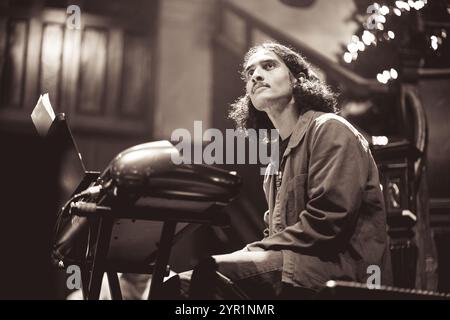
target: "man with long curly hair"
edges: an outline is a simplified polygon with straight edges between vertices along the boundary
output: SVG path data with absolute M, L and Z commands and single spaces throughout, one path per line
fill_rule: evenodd
M 275 43 L 266 43 L 250 49 L 244 59 L 242 75 L 246 85 L 246 93 L 232 104 L 229 115 L 239 129 L 277 129 L 279 133 L 279 159 L 275 159 L 267 168 L 263 187 L 269 207 L 264 217 L 267 227 L 262 240 L 248 244 L 244 249 L 227 254 L 217 255 L 200 262 L 194 270 L 170 275 L 164 286 L 161 298 L 252 298 L 256 299 L 293 298 L 309 298 L 322 288 L 328 280 L 348 280 L 366 283 L 373 286 L 391 283 L 391 268 L 383 198 L 377 168 L 369 149 L 369 144 L 359 132 L 343 118 L 337 115 L 335 94 L 315 75 L 311 67 L 303 57 L 288 47 Z M 148 276 L 125 275 L 121 280 L 125 298 L 132 299 L 146 296 L 151 281 Z
M 241 250 L 227 254 L 217 255 L 200 262 L 196 269 L 173 276 L 165 282 L 166 298 L 254 298 L 258 299 L 311 297 L 324 286 L 328 280 L 348 280 L 364 282 L 371 276 L 373 286 L 390 283 L 390 260 L 383 199 L 376 165 L 371 155 L 367 141 L 351 124 L 336 114 L 336 98 L 329 88 L 317 77 L 303 57 L 287 47 L 276 43 L 266 43 L 250 49 L 244 59 L 242 75 L 246 85 L 246 93 L 231 105 L 230 117 L 240 129 L 277 129 L 279 133 L 280 158 L 268 166 L 264 182 L 264 189 L 269 209 L 264 216 L 267 226 L 262 240 L 249 244 Z M 379 270 L 379 276 L 370 273 Z
M 337 115 L 335 94 L 315 75 L 311 67 L 301 55 L 287 47 L 276 43 L 266 43 L 250 49 L 244 59 L 242 76 L 246 84 L 246 93 L 231 105 L 230 117 L 239 128 L 247 129 L 276 128 L 279 133 L 280 158 L 279 171 L 274 174 L 267 174 L 264 180 L 264 189 L 269 208 L 264 217 L 267 227 L 262 240 L 247 245 L 244 251 L 266 253 L 267 264 L 280 274 L 278 278 L 284 288 L 305 288 L 315 291 L 320 290 L 328 280 L 348 280 L 369 283 L 370 270 L 380 270 L 379 279 L 370 285 L 391 284 L 391 271 L 384 202 L 377 168 L 369 149 L 369 144 L 359 132 L 343 118 Z

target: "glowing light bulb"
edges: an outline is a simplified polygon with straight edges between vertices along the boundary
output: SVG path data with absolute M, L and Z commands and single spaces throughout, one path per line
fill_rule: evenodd
M 391 68 L 390 71 L 390 75 L 392 79 L 397 79 L 398 77 L 398 72 L 393 68 Z
M 358 40 L 357 46 L 359 51 L 363 51 L 365 50 L 365 46 L 363 42 L 359 41 Z
M 366 30 L 365 30 L 362 36 L 362 39 L 365 45 L 369 46 L 375 40 L 375 36 L 370 32 Z
M 353 43 L 348 44 L 348 46 L 347 47 L 349 52 L 351 53 L 356 52 L 358 51 L 358 47 L 357 44 L 352 42 Z
M 383 15 L 385 15 L 389 13 L 389 8 L 387 6 L 383 5 L 380 9 L 379 12 Z
M 372 141 L 373 145 L 387 145 L 389 141 L 387 137 L 385 136 L 372 136 Z
M 381 83 L 386 84 L 388 80 L 385 76 L 384 78 L 384 75 L 380 73 L 378 73 L 376 77 L 377 77 L 377 80 Z
M 437 50 L 438 48 L 438 41 L 437 37 L 433 35 L 433 36 L 430 37 L 431 41 L 431 46 L 433 50 Z
M 345 53 L 343 57 L 344 61 L 347 63 L 351 63 L 352 59 L 352 54 L 348 52 L 345 52 Z

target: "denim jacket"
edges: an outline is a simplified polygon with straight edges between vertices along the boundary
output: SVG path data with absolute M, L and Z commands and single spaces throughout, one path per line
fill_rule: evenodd
M 264 181 L 264 190 L 269 208 L 265 218 L 267 225 L 264 239 L 247 245 L 247 250 L 281 250 L 283 254 L 283 271 L 282 280 L 293 285 L 319 289 L 329 280 L 346 280 L 364 282 L 370 275 L 368 267 L 372 265 L 379 266 L 381 273 L 381 284 L 391 284 L 391 270 L 384 202 L 380 185 L 378 171 L 365 138 L 349 123 L 342 117 L 329 113 L 307 111 L 299 117 L 283 156 L 279 174 L 270 174 L 271 170 L 269 165 Z

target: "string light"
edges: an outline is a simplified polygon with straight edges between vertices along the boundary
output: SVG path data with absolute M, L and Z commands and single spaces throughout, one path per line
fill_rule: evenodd
M 376 40 L 375 42 L 376 37 L 369 31 L 366 30 L 363 32 L 362 39 L 365 45 L 369 46 L 373 43 L 376 43 Z
M 351 63 L 352 61 L 352 57 L 351 53 L 347 52 L 345 52 L 344 55 L 344 61 L 347 63 Z
M 410 5 L 404 1 L 396 1 L 395 4 L 399 9 L 404 9 L 408 11 L 410 11 Z
M 392 30 L 385 31 L 385 25 L 390 17 L 401 16 L 403 12 L 412 10 L 410 9 L 420 10 L 427 4 L 427 0 L 409 0 L 405 1 L 395 1 L 395 5 L 390 7 L 387 5 L 380 5 L 379 3 L 375 2 L 367 8 L 367 13 L 370 14 L 367 21 L 364 25 L 364 30 L 361 36 L 353 35 L 350 42 L 347 46 L 348 51 L 343 54 L 343 59 L 346 63 L 350 63 L 358 58 L 358 51 L 364 51 L 368 47 L 372 45 L 376 46 L 378 41 L 389 41 L 395 39 L 396 35 Z M 389 70 L 385 70 L 377 74 L 376 78 L 381 83 L 386 84 L 389 80 L 394 80 L 398 78 L 398 73 L 393 67 Z M 442 29 L 440 35 L 434 35 L 430 37 L 430 45 L 433 50 L 437 50 L 443 39 L 447 37 L 446 29 Z
M 391 68 L 390 71 L 390 75 L 392 79 L 397 79 L 398 77 L 398 72 L 393 68 Z
M 387 80 L 381 73 L 378 73 L 376 77 L 379 82 L 383 84 L 386 84 L 388 82 L 388 78 Z
M 419 0 L 420 1 L 416 1 L 414 7 L 416 10 L 420 10 L 421 9 L 425 6 L 426 2 L 427 1 L 423 1 Z
M 348 44 L 347 48 L 350 53 L 356 52 L 358 51 L 358 47 L 356 43 L 352 42 L 353 43 Z
M 384 136 L 372 136 L 372 144 L 375 145 L 387 145 L 389 141 L 388 137 Z
M 376 77 L 379 82 L 383 84 L 387 84 L 389 81 L 394 80 L 398 78 L 398 72 L 393 68 L 389 69 L 391 70 L 384 70 L 383 72 L 379 73 L 378 73 Z
M 387 6 L 383 5 L 380 9 L 379 12 L 383 15 L 385 15 L 389 13 L 389 8 Z
M 363 42 L 359 41 L 357 43 L 357 48 L 359 51 L 363 51 L 365 50 L 365 46 Z
M 430 42 L 431 47 L 433 50 L 437 50 L 439 46 L 440 45 L 441 45 L 443 41 L 441 37 L 435 35 L 431 35 L 433 36 L 430 36 L 431 44 Z

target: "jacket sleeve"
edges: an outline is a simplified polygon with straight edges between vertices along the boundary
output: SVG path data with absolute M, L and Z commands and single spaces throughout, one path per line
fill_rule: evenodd
M 253 245 L 267 250 L 289 248 L 305 253 L 322 249 L 330 245 L 334 246 L 344 231 L 356 221 L 368 175 L 369 165 L 368 146 L 367 142 L 357 131 L 350 128 L 339 120 L 329 119 L 321 123 L 316 123 L 308 140 L 310 155 L 305 191 L 307 200 L 305 209 L 298 213 L 298 220 L 294 225 L 288 226 L 282 231 L 272 235 Z

